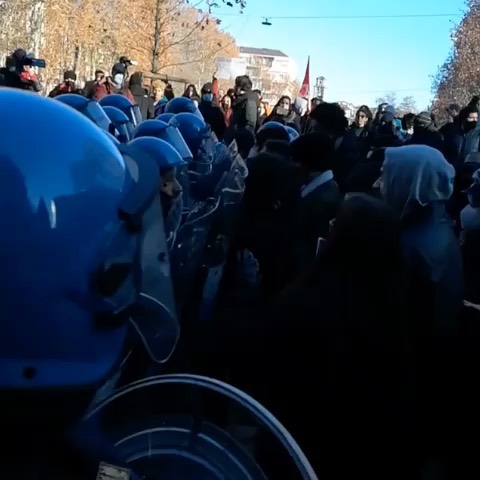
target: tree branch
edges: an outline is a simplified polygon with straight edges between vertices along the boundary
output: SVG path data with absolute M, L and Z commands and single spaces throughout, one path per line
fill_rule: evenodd
M 223 46 L 217 50 L 213 52 L 210 52 L 206 55 L 202 57 L 187 61 L 168 64 L 166 65 L 162 65 L 161 68 L 162 69 L 173 67 L 181 66 L 203 61 L 208 58 L 210 58 L 214 56 L 218 53 L 235 43 L 235 40 L 234 40 L 228 44 Z

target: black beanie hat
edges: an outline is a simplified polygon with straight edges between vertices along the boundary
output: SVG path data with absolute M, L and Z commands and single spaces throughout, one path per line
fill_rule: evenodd
M 65 81 L 68 80 L 76 81 L 77 79 L 77 77 L 75 71 L 71 70 L 67 70 L 66 72 L 65 70 L 63 77 Z

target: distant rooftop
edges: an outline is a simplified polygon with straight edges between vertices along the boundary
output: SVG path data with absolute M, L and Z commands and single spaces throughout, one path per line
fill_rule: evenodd
M 262 48 L 245 47 L 239 46 L 240 53 L 254 55 L 262 56 L 285 57 L 289 58 L 286 54 L 279 50 Z

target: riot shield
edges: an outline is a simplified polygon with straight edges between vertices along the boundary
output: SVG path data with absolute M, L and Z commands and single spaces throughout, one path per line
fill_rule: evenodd
M 242 480 L 316 480 L 317 476 L 299 446 L 281 423 L 264 407 L 245 393 L 228 384 L 206 377 L 184 374 L 173 374 L 148 378 L 125 386 L 93 407 L 83 420 L 78 430 L 91 431 L 95 428 L 103 438 L 108 439 L 118 459 L 139 476 L 152 480 L 217 480 L 221 479 Z
M 178 230 L 173 248 L 170 253 L 172 277 L 174 285 L 176 302 L 180 310 L 185 303 L 191 298 L 193 290 L 198 286 L 197 280 L 199 271 L 201 267 L 208 236 L 220 205 L 220 199 L 209 198 L 206 202 L 196 204 L 186 217 L 185 221 Z
M 204 284 L 198 317 L 199 321 L 205 321 L 211 318 L 216 305 L 218 295 L 229 253 L 239 223 L 241 202 L 245 188 L 245 178 L 248 173 L 247 165 L 238 154 L 233 162 L 229 171 L 224 173 L 216 188 L 216 196 L 221 199 L 221 211 L 217 217 L 210 234 L 205 258 L 203 262 L 204 268 Z

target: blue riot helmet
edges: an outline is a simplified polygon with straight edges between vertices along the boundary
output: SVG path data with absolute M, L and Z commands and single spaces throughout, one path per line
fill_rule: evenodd
M 161 176 L 159 187 L 167 242 L 170 247 L 173 243 L 182 219 L 183 207 L 183 191 L 180 183 L 177 178 L 177 168 L 183 167 L 186 163 L 172 146 L 163 140 L 153 137 L 138 137 L 127 144 L 146 153 L 155 160 Z
M 103 109 L 107 115 L 111 122 L 113 128 L 111 132 L 121 143 L 125 143 L 131 140 L 133 136 L 133 128 L 132 123 L 126 114 L 122 111 L 115 107 L 105 106 Z
M 146 120 L 136 127 L 134 134 L 134 138 L 146 137 L 146 136 L 158 138 L 165 141 L 174 148 L 180 154 L 186 165 L 176 167 L 176 177 L 182 188 L 183 208 L 183 213 L 188 213 L 191 208 L 190 187 L 190 183 L 188 171 L 188 166 L 192 161 L 193 157 L 191 152 L 183 137 L 177 128 L 159 120 Z
M 287 131 L 291 142 L 295 140 L 300 136 L 297 130 L 294 128 L 290 126 L 285 126 L 285 128 Z
M 145 151 L 153 158 L 155 159 L 157 166 L 161 172 L 185 165 L 185 162 L 180 155 L 177 150 L 170 145 L 166 141 L 150 136 L 140 137 L 131 140 L 128 145 L 132 145 Z
M 176 115 L 173 113 L 162 113 L 156 117 L 156 120 L 165 121 L 163 122 L 169 123 L 169 121 Z
M 279 122 L 275 121 L 267 121 L 269 122 L 264 122 L 260 128 L 258 129 L 257 134 L 257 136 L 259 132 L 271 130 L 284 131 L 286 130 L 286 126 L 283 124 Z
M 215 143 L 213 139 L 210 127 L 202 119 L 191 113 L 179 113 L 170 120 L 169 124 L 175 127 L 179 130 L 193 155 L 194 162 L 190 164 L 189 169 L 200 174 L 210 174 L 215 153 Z
M 175 97 L 166 104 L 164 113 L 178 114 L 181 113 L 190 113 L 195 115 L 203 120 L 203 116 L 194 102 L 190 98 L 184 97 Z
M 146 137 L 155 137 L 164 140 L 176 150 L 187 164 L 191 162 L 193 158 L 192 153 L 179 130 L 175 127 L 163 121 L 151 119 L 144 121 L 139 125 L 136 128 L 133 134 L 133 138 Z
M 288 131 L 284 124 L 274 121 L 269 121 L 264 123 L 259 129 L 256 134 L 256 141 L 255 150 L 258 152 L 262 150 L 268 140 L 279 140 L 284 141 L 288 143 L 290 142 L 290 136 Z
M 122 95 L 118 94 L 113 94 L 103 97 L 99 102 L 100 106 L 104 107 L 109 106 L 117 108 L 126 114 L 134 126 L 136 126 L 143 121 L 142 116 L 138 105 L 133 104 L 128 98 Z
M 3 282 L 0 294 L 0 389 L 17 392 L 65 391 L 77 396 L 78 389 L 95 390 L 117 366 L 123 354 L 129 320 L 144 341 L 151 357 L 159 361 L 157 343 L 168 336 L 169 346 L 163 345 L 160 350 L 171 352 L 175 345 L 178 326 L 172 320 L 174 305 L 158 190 L 158 169 L 152 159 L 146 155 L 135 162 L 132 157 L 122 155 L 106 134 L 77 112 L 61 103 L 19 90 L 0 89 L 0 104 L 10 120 L 4 123 L 0 140 L 0 225 L 3 233 L 0 239 L 0 264 L 3 272 L 8 272 L 8 281 Z M 29 142 L 36 147 L 34 156 L 25 155 L 20 148 L 25 110 L 36 127 L 29 132 Z
M 111 123 L 108 117 L 96 101 L 88 99 L 80 95 L 68 93 L 55 97 L 55 100 L 63 103 L 73 108 L 88 118 L 103 130 L 110 131 L 110 127 Z

